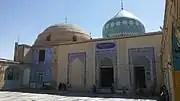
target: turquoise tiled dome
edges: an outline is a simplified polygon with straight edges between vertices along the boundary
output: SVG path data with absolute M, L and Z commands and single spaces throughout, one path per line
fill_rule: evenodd
M 140 19 L 135 16 L 132 14 L 124 10 L 121 11 L 114 16 L 113 18 L 106 22 L 103 28 L 103 36 L 104 38 L 108 37 L 121 36 L 139 35 L 144 34 L 145 32 L 145 28 L 143 24 L 140 20 Z

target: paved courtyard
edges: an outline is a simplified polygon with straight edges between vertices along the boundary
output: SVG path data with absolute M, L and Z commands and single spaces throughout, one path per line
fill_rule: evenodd
M 89 97 L 79 97 L 67 96 L 57 95 L 43 94 L 27 93 L 17 92 L 1 91 L 0 92 L 0 101 L 156 101 L 156 100 L 140 99 L 134 99 L 118 98 L 105 98 Z

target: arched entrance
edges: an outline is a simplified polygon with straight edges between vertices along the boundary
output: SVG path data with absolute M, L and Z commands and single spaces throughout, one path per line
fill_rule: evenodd
M 3 89 L 7 90 L 10 89 L 15 89 L 20 88 L 21 82 L 21 71 L 18 67 L 14 66 L 10 66 L 8 67 L 7 67 L 5 71 L 5 75 Z
M 85 76 L 84 69 L 84 63 L 78 58 L 77 58 L 73 60 L 70 67 L 70 83 L 72 88 L 82 88 L 84 85 L 84 74 Z
M 114 82 L 114 75 L 113 64 L 113 60 L 107 57 L 104 57 L 100 62 L 100 74 L 99 72 L 100 76 L 99 74 L 100 80 L 100 87 L 111 87 Z
M 68 61 L 67 76 L 67 83 L 71 85 L 72 88 L 77 88 L 77 89 L 86 87 L 86 52 L 80 52 L 76 53 L 69 53 L 68 56 Z
M 149 59 L 145 56 L 136 56 L 138 57 L 134 57 L 132 61 L 133 67 L 133 76 L 132 74 L 134 87 L 135 89 L 144 88 L 149 88 L 151 86 L 152 82 L 152 75 L 151 70 L 152 72 L 151 67 L 151 65 Z

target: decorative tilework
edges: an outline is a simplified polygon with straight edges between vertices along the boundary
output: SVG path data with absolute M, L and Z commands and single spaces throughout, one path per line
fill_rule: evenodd
M 109 24 L 108 25 L 107 23 L 106 28 L 109 28 Z
M 111 25 L 111 27 L 114 27 L 114 22 L 112 22 Z
M 103 32 L 103 37 L 109 37 L 113 36 L 118 35 L 122 36 L 122 33 L 128 33 L 124 35 L 129 35 L 130 33 L 134 33 L 134 35 L 144 34 L 145 32 L 145 28 L 143 24 L 139 21 L 134 19 L 124 17 L 122 18 L 115 18 L 110 20 L 104 25 Z
M 118 26 L 122 23 L 119 21 L 118 21 L 116 22 L 116 26 Z
M 117 49 L 116 45 L 115 46 L 114 48 L 106 49 L 100 49 L 96 48 L 95 57 L 96 55 L 95 62 L 96 66 L 95 71 L 96 72 L 95 75 L 95 84 L 98 85 L 99 83 L 98 84 L 99 80 L 98 82 L 99 74 L 99 69 L 101 66 L 100 62 L 105 58 L 107 58 L 111 59 L 113 63 L 113 67 L 115 71 L 114 73 L 115 77 L 114 79 L 116 80 L 114 81 L 116 86 L 117 86 L 117 82 L 116 84 L 117 78 L 117 72 L 116 74 L 117 70 L 117 52 L 116 47 Z M 99 44 L 98 42 L 96 45 Z M 114 42 L 115 45 L 116 43 L 115 44 Z
M 78 52 L 76 53 L 69 53 L 68 56 L 68 60 L 67 73 L 67 81 L 68 85 L 70 81 L 70 76 L 69 72 L 70 64 L 71 64 L 73 60 L 77 59 L 77 58 L 84 63 L 84 86 L 86 86 L 86 52 Z
M 132 19 L 131 21 L 130 19 L 129 24 L 132 25 L 134 24 Z
M 32 61 L 31 76 L 30 81 L 37 82 L 36 75 L 36 74 L 40 72 L 41 73 L 43 74 L 43 81 L 41 82 L 50 82 L 51 80 L 51 76 L 52 60 L 52 48 L 45 48 L 45 61 L 43 63 L 39 63 L 39 50 L 38 48 L 34 48 L 32 52 L 33 52 L 33 57 L 32 55 L 33 59 Z
M 149 61 L 150 59 L 152 71 L 153 75 L 152 73 L 153 79 L 153 80 L 156 84 L 156 64 L 155 59 L 156 61 L 155 56 L 155 52 L 154 47 L 146 47 L 142 48 L 134 48 L 128 49 L 129 61 L 129 65 L 133 64 L 132 61 L 133 59 L 137 59 L 137 57 L 142 56 L 144 56 L 148 58 Z M 132 85 L 132 81 L 131 79 L 131 83 Z M 129 70 L 132 71 L 132 70 L 133 69 Z
M 176 29 L 173 23 L 172 28 L 172 64 L 174 68 L 175 71 L 180 71 L 180 37 L 176 31 Z M 170 60 L 169 62 L 171 62 Z

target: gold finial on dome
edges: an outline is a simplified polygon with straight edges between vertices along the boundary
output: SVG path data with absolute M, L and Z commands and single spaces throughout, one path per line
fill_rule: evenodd
M 123 0 L 121 0 L 121 10 L 125 9 L 123 7 Z
M 67 16 L 65 19 L 65 23 L 67 23 Z

